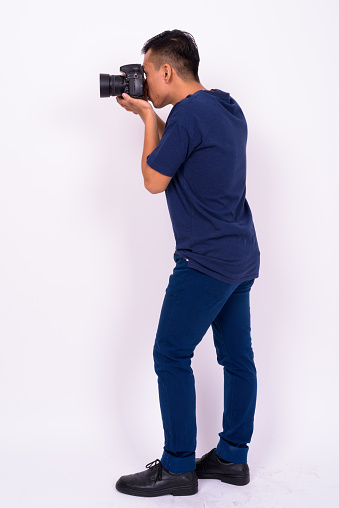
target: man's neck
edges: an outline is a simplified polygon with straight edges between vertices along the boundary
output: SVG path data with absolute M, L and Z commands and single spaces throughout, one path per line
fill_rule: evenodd
M 195 81 L 191 81 L 186 83 L 182 86 L 176 90 L 172 97 L 171 104 L 174 105 L 185 98 L 189 95 L 191 95 L 201 90 L 206 90 L 206 88 L 200 83 Z

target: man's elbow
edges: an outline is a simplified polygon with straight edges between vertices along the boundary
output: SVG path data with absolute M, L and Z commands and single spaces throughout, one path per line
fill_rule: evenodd
M 171 180 L 171 177 L 166 176 L 150 167 L 146 163 L 142 168 L 143 175 L 144 179 L 144 185 L 147 190 L 152 194 L 156 194 L 161 193 L 165 191 L 168 185 Z
M 146 190 L 152 194 L 158 194 L 164 192 L 167 186 L 166 187 L 162 186 L 158 186 L 160 185 L 153 183 L 155 182 L 146 181 L 145 179 L 144 184 Z

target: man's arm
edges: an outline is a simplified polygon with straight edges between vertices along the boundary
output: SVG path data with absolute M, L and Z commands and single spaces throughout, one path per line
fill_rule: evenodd
M 157 146 L 164 130 L 165 124 L 156 114 L 152 107 L 147 101 L 140 99 L 134 99 L 124 93 L 122 97 L 117 97 L 118 103 L 127 110 L 139 115 L 144 123 L 145 127 L 144 143 L 141 164 L 145 187 L 150 193 L 154 194 L 163 192 L 167 187 L 172 177 L 165 176 L 147 165 L 147 158 Z
M 150 192 L 154 194 L 162 192 L 166 189 L 171 179 L 171 177 L 166 176 L 156 171 L 147 164 L 147 157 L 157 146 L 160 140 L 157 116 L 152 108 L 147 111 L 142 119 L 143 119 L 145 126 L 144 144 L 141 165 L 145 188 Z
M 165 122 L 156 114 L 157 121 L 157 125 L 159 134 L 159 139 L 161 139 L 165 128 Z

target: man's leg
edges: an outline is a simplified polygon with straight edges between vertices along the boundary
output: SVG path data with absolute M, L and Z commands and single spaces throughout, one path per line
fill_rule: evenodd
M 224 368 L 224 402 L 223 431 L 219 434 L 220 440 L 217 448 L 212 450 L 196 461 L 196 469 L 198 478 L 213 479 L 239 486 L 247 485 L 250 480 L 250 474 L 247 462 L 248 444 L 252 437 L 257 385 L 256 374 L 251 343 L 250 310 L 249 295 L 253 280 L 239 284 L 212 323 L 213 332 L 218 361 Z
M 173 473 L 183 473 L 195 469 L 196 429 L 196 414 L 194 378 L 191 366 L 191 360 L 195 348 L 201 340 L 209 327 L 239 284 L 232 285 L 221 282 L 195 270 L 188 268 L 187 261 L 177 257 L 177 264 L 170 278 L 161 313 L 154 349 L 155 370 L 158 376 L 159 394 L 165 437 L 164 452 L 161 461 L 164 467 Z
M 256 401 L 257 385 L 256 371 L 251 342 L 250 303 L 249 293 L 254 280 L 240 284 L 227 301 L 212 324 L 214 339 L 218 361 L 224 368 L 224 403 L 223 430 L 220 434 L 220 440 L 216 452 L 219 457 L 227 461 L 240 464 L 247 462 L 248 444 L 250 442 L 253 431 L 253 424 Z
M 194 350 L 205 334 L 210 325 L 220 313 L 226 302 L 240 284 L 226 284 L 188 267 L 188 262 L 176 256 L 177 263 L 168 285 L 161 313 L 154 349 L 155 368 L 158 378 L 160 403 L 165 435 L 165 447 L 161 462 L 157 460 L 146 466 L 146 471 L 121 477 L 116 484 L 117 490 L 126 494 L 151 497 L 169 494 L 182 496 L 195 494 L 198 489 L 198 479 L 207 476 L 200 476 L 195 469 L 196 427 L 195 392 L 193 372 L 190 365 Z M 242 471 L 240 480 L 233 467 L 230 477 L 223 474 L 222 481 L 239 485 L 248 482 Z

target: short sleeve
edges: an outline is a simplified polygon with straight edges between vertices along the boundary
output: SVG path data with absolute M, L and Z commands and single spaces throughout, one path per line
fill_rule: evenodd
M 172 121 L 166 125 L 163 135 L 156 148 L 147 158 L 147 164 L 153 169 L 166 176 L 173 177 L 177 171 L 187 158 L 189 153 L 189 137 L 187 132 L 177 121 Z

